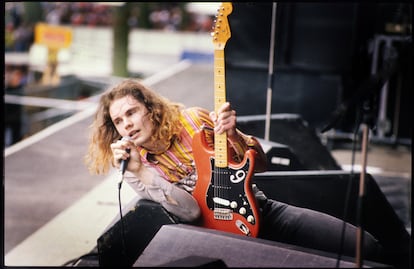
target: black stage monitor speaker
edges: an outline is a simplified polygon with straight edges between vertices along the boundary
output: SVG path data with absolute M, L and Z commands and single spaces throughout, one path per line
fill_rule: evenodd
M 253 238 L 184 224 L 177 224 L 175 225 L 166 225 L 161 228 L 134 264 L 137 267 L 165 267 L 172 264 L 179 264 L 183 267 L 189 267 L 199 263 L 200 257 L 203 257 L 208 261 L 214 260 L 222 265 L 217 267 L 266 267 L 270 268 L 279 267 L 285 268 L 290 267 L 312 267 L 316 268 L 327 267 L 334 268 L 336 265 L 336 255 L 329 253 L 313 250 L 257 238 Z M 354 262 L 348 257 L 344 257 L 340 262 L 340 267 L 355 267 Z M 373 266 L 378 267 L 382 267 L 382 265 L 375 263 L 365 263 L 367 267 Z
M 258 139 L 266 155 L 267 161 L 267 171 L 290 171 L 303 170 L 307 170 L 305 166 L 299 159 L 297 155 L 293 152 L 289 146 L 271 141 L 267 141 L 262 139 Z
M 318 211 L 324 212 L 354 224 L 356 223 L 358 200 L 360 172 L 352 174 L 344 171 L 298 171 L 282 172 L 271 171 L 263 173 L 256 173 L 252 181 L 265 193 L 267 197 L 292 205 L 309 208 Z M 399 218 L 395 211 L 377 184 L 374 178 L 370 174 L 366 174 L 365 179 L 365 196 L 363 200 L 362 217 L 362 227 L 376 237 L 384 247 L 388 259 L 399 268 L 408 268 L 410 263 L 411 251 L 411 237 L 406 228 L 403 221 Z M 344 217 L 344 207 L 348 208 L 346 215 Z M 346 197 L 349 188 L 349 198 Z
M 109 229 L 100 236 L 97 243 L 99 260 L 99 265 L 102 266 L 130 267 L 135 261 L 160 228 L 163 225 L 176 223 L 172 216 L 159 204 L 152 201 L 142 199 L 134 202 L 125 207 L 128 211 L 123 218 L 122 223 L 119 218 L 115 220 L 114 224 L 109 226 Z
M 341 168 L 326 147 L 323 145 L 314 128 L 310 127 L 306 121 L 298 114 L 271 114 L 269 141 L 287 146 L 290 152 L 295 158 L 295 166 L 300 166 L 302 169 L 291 169 L 294 170 L 341 170 Z M 265 115 L 253 116 L 239 116 L 237 121 L 238 127 L 243 132 L 260 138 L 264 138 L 265 120 Z M 263 145 L 267 144 L 271 146 L 271 142 L 260 140 Z M 281 166 L 272 168 L 277 171 Z M 296 168 L 292 166 L 291 168 Z

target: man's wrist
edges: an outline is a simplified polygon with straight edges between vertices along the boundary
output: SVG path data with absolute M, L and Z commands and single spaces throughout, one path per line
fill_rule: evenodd
M 152 185 L 153 181 L 154 174 L 144 165 L 141 165 L 138 171 L 132 172 L 132 174 L 138 178 L 143 184 L 148 185 Z

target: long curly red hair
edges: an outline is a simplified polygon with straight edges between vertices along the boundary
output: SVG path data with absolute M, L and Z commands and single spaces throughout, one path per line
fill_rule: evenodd
M 90 127 L 90 138 L 88 151 L 85 157 L 85 162 L 89 170 L 93 174 L 105 174 L 109 171 L 110 167 L 113 163 L 113 157 L 110 144 L 121 138 L 114 125 L 110 117 L 109 108 L 113 101 L 126 96 L 131 96 L 146 106 L 149 112 L 150 118 L 154 126 L 154 132 L 151 138 L 154 141 L 160 141 L 169 142 L 178 135 L 182 127 L 179 120 L 181 114 L 182 104 L 172 102 L 151 90 L 138 81 L 132 79 L 128 79 L 108 90 L 101 96 L 98 108 L 95 114 L 94 120 Z

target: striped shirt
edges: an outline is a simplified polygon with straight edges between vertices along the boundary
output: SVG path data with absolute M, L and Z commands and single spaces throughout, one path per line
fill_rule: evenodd
M 195 186 L 196 176 L 194 158 L 192 148 L 193 135 L 204 127 L 207 144 L 212 147 L 214 142 L 214 134 L 213 132 L 214 124 L 209 116 L 209 111 L 198 107 L 193 107 L 182 110 L 180 121 L 183 127 L 179 136 L 174 140 L 169 148 L 164 152 L 156 155 L 149 152 L 143 148 L 139 148 L 141 158 L 143 163 L 154 168 L 167 180 L 174 183 L 182 185 L 183 188 L 191 192 Z M 249 146 L 254 146 L 256 140 L 248 136 L 237 130 L 239 134 L 244 140 L 237 143 L 232 143 L 230 148 L 233 158 L 236 162 L 240 162 L 243 158 L 245 152 Z

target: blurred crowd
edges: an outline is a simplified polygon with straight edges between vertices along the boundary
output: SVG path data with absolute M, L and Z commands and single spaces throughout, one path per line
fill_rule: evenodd
M 31 25 L 24 21 L 23 17 L 24 13 L 23 6 L 18 4 L 9 4 L 10 2 L 6 3 L 5 16 L 5 52 L 12 51 L 20 52 L 27 51 L 32 43 L 34 38 L 33 29 Z
M 128 24 L 131 29 L 135 28 L 174 31 L 211 31 L 214 19 L 211 15 L 189 12 L 186 8 L 186 3 L 164 2 L 128 2 L 130 6 L 129 11 Z M 41 15 L 42 21 L 50 24 L 76 26 L 103 27 L 110 27 L 112 24 L 115 5 L 107 4 L 102 4 L 103 2 L 39 2 L 42 10 Z M 5 52 L 11 51 L 22 52 L 28 50 L 34 39 L 34 26 L 25 21 L 24 7 L 23 2 L 6 2 L 5 9 Z
M 5 2 L 5 52 L 28 52 L 34 41 L 34 21 L 47 23 L 53 25 L 95 27 L 112 27 L 116 8 L 121 2 Z M 212 28 L 214 17 L 207 14 L 190 12 L 186 7 L 186 2 L 177 3 L 171 2 L 127 2 L 128 17 L 127 24 L 130 29 L 145 29 L 163 31 L 188 31 L 209 32 Z M 21 63 L 7 62 L 4 67 L 4 94 L 20 95 L 24 93 L 24 88 L 34 81 L 33 72 L 29 72 L 27 64 Z M 5 142 L 5 146 L 9 146 L 22 139 L 25 133 L 23 107 L 17 104 L 7 103 L 5 107 Z M 31 3 L 30 8 L 26 4 Z M 35 9 L 29 9 L 35 5 Z
M 42 7 L 46 22 L 50 24 L 80 26 L 78 25 L 97 26 L 107 26 L 111 25 L 112 21 L 112 13 L 111 6 L 99 4 L 91 2 L 42 2 Z

